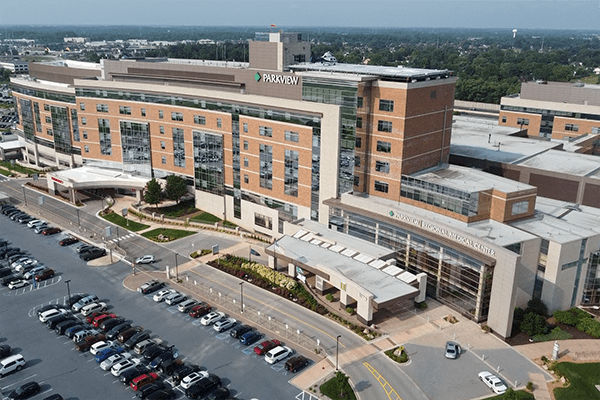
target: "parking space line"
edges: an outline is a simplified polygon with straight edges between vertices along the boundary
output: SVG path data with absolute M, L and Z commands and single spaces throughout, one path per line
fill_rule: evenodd
M 243 348 L 242 353 L 243 353 L 247 355 L 252 355 L 250 354 L 254 353 L 254 349 L 250 347 L 248 347 L 244 349 Z
M 385 378 L 368 363 L 364 362 L 363 364 L 372 374 L 380 384 L 390 400 L 402 400 L 393 387 L 389 384 Z

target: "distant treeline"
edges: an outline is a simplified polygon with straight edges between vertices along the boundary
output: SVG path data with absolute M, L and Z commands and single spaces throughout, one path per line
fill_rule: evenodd
M 600 67 L 600 32 L 569 30 L 519 30 L 514 38 L 511 29 L 416 29 L 330 28 L 294 27 L 284 31 L 302 33 L 304 37 L 312 42 L 312 51 L 316 58 L 328 51 L 333 52 L 339 62 L 440 69 L 452 70 L 459 79 L 456 90 L 456 98 L 463 100 L 499 103 L 501 96 L 518 92 L 522 81 L 535 80 L 568 81 L 592 75 L 594 67 Z M 254 32 L 269 31 L 268 27 L 63 27 L 14 27 L 4 28 L 9 33 L 4 37 L 32 38 L 54 49 L 65 45 L 62 39 L 68 36 L 85 36 L 92 40 L 139 39 L 171 41 L 209 39 L 214 40 L 217 44 L 203 45 L 192 43 L 175 45 L 149 51 L 142 55 L 150 57 L 161 57 L 247 61 L 248 57 L 246 40 L 254 38 Z M 100 56 L 92 52 L 86 52 L 87 59 L 97 61 Z M 141 56 L 137 52 L 131 56 Z

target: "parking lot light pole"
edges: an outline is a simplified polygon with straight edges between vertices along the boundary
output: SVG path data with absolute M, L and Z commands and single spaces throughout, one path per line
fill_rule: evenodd
M 178 253 L 175 253 L 175 258 L 176 274 L 176 281 L 179 281 L 178 276 Z
M 71 301 L 70 288 L 69 284 L 71 280 L 66 280 L 65 282 L 67 286 L 68 296 L 68 303 L 70 307 L 71 305 Z
M 241 303 L 240 305 L 241 309 L 241 313 L 243 313 L 244 309 L 243 291 L 243 283 L 245 282 L 241 282 L 239 283 L 240 285 Z
M 338 364 L 339 346 L 339 340 L 341 336 L 342 335 L 337 335 L 336 340 L 336 366 L 335 370 L 337 373 L 338 369 Z
M 24 198 L 24 202 L 26 207 L 28 206 L 27 204 L 26 193 L 25 189 L 25 185 L 22 185 Z

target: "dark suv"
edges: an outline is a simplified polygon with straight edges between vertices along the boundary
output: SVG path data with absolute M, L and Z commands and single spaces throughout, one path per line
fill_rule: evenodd
M 288 371 L 294 372 L 294 373 L 308 365 L 309 361 L 309 359 L 301 355 L 293 357 L 286 361 L 285 365 L 285 369 Z
M 79 256 L 82 260 L 87 261 L 92 260 L 103 256 L 106 255 L 106 250 L 101 248 L 95 248 L 86 251 L 82 253 L 81 252 Z
M 29 382 L 22 385 L 10 392 L 6 398 L 12 400 L 20 399 L 24 399 L 32 396 L 40 391 L 40 387 L 38 383 L 33 381 L 34 382 Z
M 208 393 L 217 388 L 221 386 L 221 379 L 217 376 L 213 374 L 209 374 L 209 376 L 201 379 L 196 383 L 191 386 L 185 390 L 185 394 L 188 398 L 193 399 L 199 399 L 205 397 Z

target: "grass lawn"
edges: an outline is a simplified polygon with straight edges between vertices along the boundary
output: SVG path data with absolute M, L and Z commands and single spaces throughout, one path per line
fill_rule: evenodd
M 0 166 L 4 167 L 10 171 L 10 170 L 26 174 L 38 174 L 42 172 L 36 170 L 24 167 L 16 163 L 13 166 L 10 161 L 0 161 Z
M 571 339 L 572 335 L 569 333 L 560 329 L 561 328 L 557 327 L 550 332 L 546 334 L 542 335 L 537 335 L 533 336 L 534 341 L 538 342 L 547 341 L 562 340 Z
M 322 385 L 320 387 L 320 391 L 331 399 L 334 400 L 356 400 L 356 397 L 351 387 L 347 381 L 344 383 L 344 387 L 340 388 L 338 377 L 333 377 Z M 342 397 L 340 395 L 341 391 L 346 391 L 346 396 Z
M 137 232 L 146 229 L 150 227 L 149 225 L 142 224 L 131 220 L 127 220 L 127 219 L 113 212 L 109 214 L 103 216 L 103 218 L 119 226 L 132 231 Z
M 190 221 L 193 221 L 203 223 L 212 223 L 219 222 L 222 220 L 221 219 L 209 213 L 205 212 L 202 213 L 192 218 L 190 218 Z
M 533 394 L 523 390 L 516 391 L 512 391 L 512 389 L 510 389 L 504 394 L 488 398 L 490 399 L 488 400 L 535 400 L 535 398 Z
M 7 176 L 10 176 L 11 174 L 10 172 L 2 168 L 0 168 L 0 174 Z
M 198 232 L 173 229 L 156 228 L 150 231 L 142 233 L 142 236 L 154 241 L 162 241 L 157 239 L 160 234 L 170 239 L 169 241 L 175 240 L 181 238 L 195 234 Z
M 556 400 L 576 400 L 585 399 L 587 400 L 600 399 L 600 393 L 594 386 L 600 383 L 600 363 L 578 363 L 562 362 L 557 364 L 556 369 L 566 377 L 571 384 L 567 387 L 554 389 L 554 393 Z

